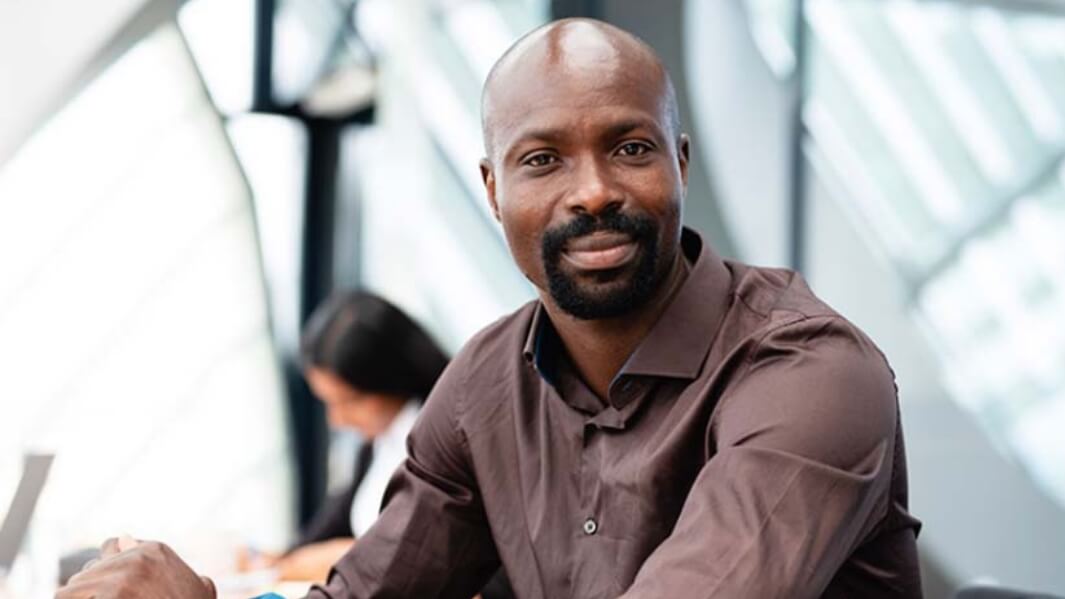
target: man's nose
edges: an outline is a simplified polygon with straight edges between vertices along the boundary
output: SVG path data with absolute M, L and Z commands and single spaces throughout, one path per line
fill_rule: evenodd
M 609 165 L 602 164 L 599 160 L 590 158 L 581 162 L 575 172 L 575 180 L 570 194 L 567 199 L 566 208 L 573 213 L 595 215 L 619 209 L 623 201 L 620 192 L 612 180 L 609 171 Z

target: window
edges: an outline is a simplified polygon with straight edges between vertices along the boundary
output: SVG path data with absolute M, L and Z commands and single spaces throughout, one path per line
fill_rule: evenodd
M 360 22 L 360 31 L 371 43 L 395 45 L 378 49 L 388 59 L 382 62 L 380 109 L 375 126 L 348 136 L 342 154 L 346 164 L 359 174 L 362 203 L 362 273 L 366 286 L 398 303 L 432 331 L 446 348 L 454 351 L 478 330 L 533 296 L 531 287 L 511 262 L 501 231 L 487 205 L 477 166 L 483 150 L 479 128 L 479 89 L 493 61 L 518 35 L 517 24 L 531 26 L 543 18 L 537 2 L 428 2 L 418 19 L 389 2 L 360 2 L 360 10 L 375 17 Z
M 57 552 L 94 544 L 119 532 L 166 540 L 195 558 L 222 538 L 270 547 L 283 546 L 292 528 L 291 468 L 282 387 L 271 338 L 251 200 L 219 118 L 208 99 L 182 39 L 175 26 L 167 25 L 137 43 L 52 118 L 0 171 L 0 435 L 0 493 L 14 488 L 21 453 L 28 450 L 55 451 L 57 457 L 34 524 L 34 535 L 46 537 Z
M 1065 42 L 1065 17 L 1018 12 L 967 3 L 941 3 L 809 0 L 805 15 L 810 34 L 807 95 L 803 116 L 809 137 L 844 187 L 872 241 L 888 255 L 909 287 L 914 315 L 944 360 L 946 380 L 955 398 L 978 416 L 996 441 L 1022 462 L 1051 493 L 1065 503 L 1065 448 L 1060 432 L 1065 425 L 1065 248 Z M 791 41 L 781 16 L 794 8 L 794 2 L 747 0 L 758 37 L 776 41 L 760 43 L 771 63 Z

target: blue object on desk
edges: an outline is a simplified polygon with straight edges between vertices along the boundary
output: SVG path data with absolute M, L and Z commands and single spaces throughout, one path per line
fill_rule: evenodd
M 273 592 L 261 595 L 251 598 L 252 599 L 283 599 L 285 598 Z

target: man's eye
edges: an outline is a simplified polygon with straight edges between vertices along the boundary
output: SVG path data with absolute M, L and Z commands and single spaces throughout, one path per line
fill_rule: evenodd
M 547 166 L 555 162 L 556 158 L 549 154 L 537 154 L 526 159 L 525 164 L 534 167 L 542 167 Z
M 646 144 L 638 142 L 630 142 L 621 146 L 618 151 L 621 155 L 630 157 L 637 156 L 647 153 L 650 149 Z

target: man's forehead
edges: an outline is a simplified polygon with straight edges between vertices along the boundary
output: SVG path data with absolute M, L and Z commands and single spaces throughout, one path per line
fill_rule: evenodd
M 583 104 L 563 104 L 530 106 L 528 110 L 510 111 L 495 121 L 495 140 L 499 150 L 505 152 L 514 144 L 533 139 L 563 143 L 580 139 L 600 139 L 616 137 L 637 130 L 643 130 L 652 135 L 667 136 L 669 124 L 664 120 L 662 111 L 655 111 L 624 103 L 587 102 Z
M 606 28 L 577 20 L 555 28 L 544 29 L 529 36 L 517 45 L 511 54 L 510 64 L 501 65 L 504 70 L 510 67 L 530 66 L 536 64 L 550 68 L 593 73 L 605 69 L 619 68 L 623 59 L 623 51 L 615 35 L 609 34 Z
M 579 20 L 537 30 L 514 45 L 496 65 L 485 84 L 486 103 L 492 104 L 498 99 L 512 99 L 516 90 L 526 93 L 537 90 L 543 91 L 543 86 L 567 82 L 571 84 L 598 85 L 608 84 L 621 85 L 634 84 L 639 81 L 654 87 L 661 82 L 663 73 L 656 56 L 638 40 L 618 29 Z
M 600 71 L 593 73 L 574 73 L 570 71 L 555 71 L 538 76 L 532 73 L 528 78 L 514 81 L 512 85 L 494 94 L 486 110 L 498 114 L 501 120 L 516 118 L 533 111 L 547 111 L 559 108 L 568 108 L 572 110 L 607 105 L 622 107 L 654 113 L 658 111 L 663 100 L 661 88 L 652 81 L 642 80 L 637 73 L 618 71 Z
M 573 111 L 606 105 L 627 106 L 660 120 L 668 111 L 667 77 L 653 53 L 634 38 L 612 29 L 579 21 L 535 32 L 515 45 L 499 63 L 487 81 L 483 108 L 486 143 L 499 134 L 501 129 L 511 130 L 527 119 L 553 113 L 561 108 Z
M 671 128 L 668 106 L 663 94 L 654 92 L 650 86 L 634 86 L 609 80 L 572 82 L 562 81 L 538 81 L 530 80 L 515 88 L 508 90 L 489 109 L 484 123 L 486 138 L 497 150 L 505 152 L 511 144 L 530 137 L 568 139 L 591 134 L 595 136 L 608 136 L 622 124 L 637 124 L 665 136 Z M 552 132 L 551 136 L 543 135 L 548 131 Z

